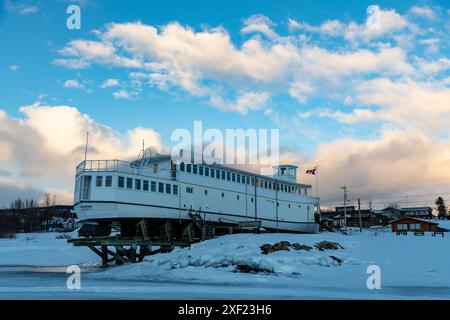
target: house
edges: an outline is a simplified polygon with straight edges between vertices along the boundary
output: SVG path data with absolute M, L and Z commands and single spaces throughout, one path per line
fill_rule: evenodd
M 409 217 L 411 217 L 425 219 L 430 219 L 433 217 L 432 212 L 432 208 L 430 207 L 408 207 L 402 208 L 388 207 L 380 211 L 386 212 L 384 213 L 392 218 Z
M 417 233 L 418 232 L 422 233 L 429 232 L 447 232 L 449 229 L 444 228 L 437 222 L 433 220 L 429 219 L 425 219 L 409 217 L 402 217 L 397 219 L 390 222 L 392 232 L 396 232 L 397 234 L 402 233 L 406 234 L 408 232 L 413 232 Z
M 364 228 L 369 228 L 373 226 L 387 225 L 391 217 L 383 211 L 378 211 L 370 209 L 361 209 L 360 212 L 353 206 L 349 206 L 345 208 L 346 214 L 346 218 L 344 215 L 344 207 L 336 207 L 334 211 L 322 213 L 322 221 L 326 222 L 329 226 L 338 227 L 345 227 L 345 220 L 347 220 L 347 227 L 360 227 L 359 214 L 361 214 L 361 226 Z

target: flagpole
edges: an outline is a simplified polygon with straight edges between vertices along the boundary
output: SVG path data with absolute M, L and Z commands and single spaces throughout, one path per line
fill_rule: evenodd
M 319 216 L 319 221 L 321 221 L 321 212 L 320 208 L 319 193 L 319 165 L 316 165 L 316 190 L 317 206 L 318 218 Z
M 316 197 L 319 197 L 318 188 L 319 188 L 318 184 L 319 182 L 318 178 L 319 174 L 319 167 L 317 164 L 315 168 L 316 168 Z

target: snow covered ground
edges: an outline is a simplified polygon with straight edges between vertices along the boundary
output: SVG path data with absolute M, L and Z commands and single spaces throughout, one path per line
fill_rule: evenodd
M 65 289 L 66 274 L 62 272 L 39 272 L 31 273 L 1 272 L 8 265 L 63 266 L 77 264 L 94 267 L 100 260 L 86 248 L 74 248 L 63 240 L 55 240 L 55 234 L 32 235 L 35 240 L 27 240 L 28 235 L 19 235 L 15 240 L 0 240 L 0 298 L 119 298 L 144 299 L 327 299 L 450 299 L 450 235 L 432 237 L 430 233 L 423 236 L 397 236 L 389 232 L 366 231 L 362 233 L 354 231 L 349 235 L 334 233 L 308 234 L 239 234 L 225 236 L 196 244 L 189 248 L 177 249 L 170 253 L 149 256 L 141 263 L 108 268 L 82 273 L 82 289 L 78 293 Z M 267 243 L 274 244 L 282 240 L 311 246 L 324 240 L 338 242 L 344 249 L 319 251 L 316 247 L 309 251 L 293 249 L 262 254 L 260 246 Z M 381 289 L 368 290 L 366 283 L 368 276 L 367 269 L 369 265 L 378 265 L 381 271 Z M 238 265 L 246 265 L 271 271 L 264 273 L 244 273 L 235 271 Z M 45 280 L 44 284 L 35 279 L 39 276 Z

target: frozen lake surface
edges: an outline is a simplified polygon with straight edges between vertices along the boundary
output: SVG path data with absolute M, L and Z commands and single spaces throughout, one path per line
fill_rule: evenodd
M 69 290 L 66 285 L 67 275 L 64 267 L 50 267 L 9 266 L 0 268 L 0 299 L 195 299 L 236 299 L 240 300 L 251 299 L 343 299 L 347 298 L 362 299 L 372 298 L 377 299 L 416 299 L 420 298 L 431 299 L 441 299 L 450 296 L 450 287 L 410 287 L 406 286 L 392 287 L 385 287 L 375 292 L 368 292 L 367 288 L 353 289 L 349 292 L 342 292 L 343 288 L 335 287 L 299 287 L 299 281 L 283 282 L 283 286 L 279 286 L 276 280 L 271 287 L 266 283 L 253 282 L 243 283 L 209 283 L 196 280 L 186 281 L 172 281 L 153 279 L 142 281 L 95 279 L 90 278 L 86 273 L 99 272 L 93 269 L 83 270 L 82 286 L 80 290 Z

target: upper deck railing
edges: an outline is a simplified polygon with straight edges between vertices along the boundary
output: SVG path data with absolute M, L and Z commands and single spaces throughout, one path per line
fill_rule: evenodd
M 80 163 L 76 168 L 76 176 L 77 176 L 84 172 L 95 172 L 102 171 L 113 172 L 136 173 L 138 168 L 137 166 L 130 162 L 118 160 L 87 160 Z

